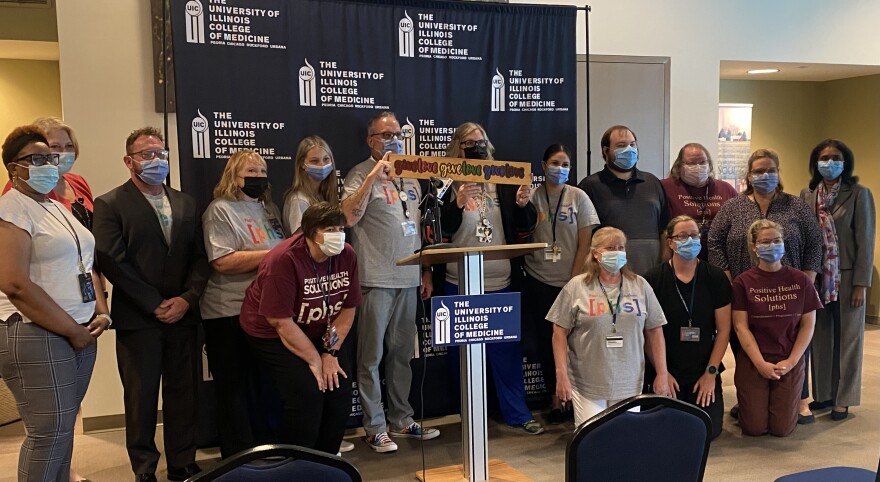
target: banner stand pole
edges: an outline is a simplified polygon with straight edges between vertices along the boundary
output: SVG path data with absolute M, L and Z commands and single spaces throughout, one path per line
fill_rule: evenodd
M 590 175 L 592 170 L 591 161 L 591 148 L 592 144 L 591 135 L 591 119 L 590 88 L 590 55 L 589 32 L 589 15 L 592 6 L 586 5 L 583 7 L 577 7 L 577 10 L 584 11 L 584 25 L 585 53 L 586 57 L 585 68 L 586 121 L 587 150 L 586 154 L 587 166 L 587 172 L 580 175 L 582 178 Z

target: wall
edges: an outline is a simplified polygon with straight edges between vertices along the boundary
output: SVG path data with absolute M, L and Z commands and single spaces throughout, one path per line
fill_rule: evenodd
M 590 48 L 593 54 L 671 57 L 670 149 L 674 154 L 683 143 L 694 141 L 711 145 L 715 137 L 719 94 L 719 63 L 722 59 L 827 63 L 872 64 L 880 63 L 880 36 L 876 32 L 876 19 L 880 17 L 880 3 L 863 0 L 775 0 L 741 0 L 721 9 L 720 3 L 701 0 L 679 0 L 673 3 L 644 0 L 592 0 Z M 127 175 L 121 164 L 122 143 L 129 130 L 144 124 L 161 125 L 161 116 L 153 112 L 149 2 L 92 0 L 62 1 L 57 5 L 58 33 L 61 50 L 61 85 L 66 119 L 76 127 L 87 159 L 78 167 L 99 194 L 124 181 Z M 111 335 L 102 341 L 96 374 L 83 409 L 85 417 L 123 412 Z M 522 0 L 527 3 L 584 5 L 585 1 L 543 0 Z M 846 26 L 846 35 L 818 35 L 831 25 Z M 586 53 L 581 20 L 577 53 Z M 87 25 L 100 25 L 100 28 L 82 28 Z
M 14 127 L 30 123 L 39 116 L 60 116 L 62 111 L 59 69 L 59 62 L 49 61 L 18 60 L 0 59 L 0 103 L 3 107 L 0 111 L 0 144 Z M 0 186 L 5 185 L 8 178 L 6 168 L 0 168 Z M 0 14 L 4 10 L 0 8 Z
M 49 8 L 31 7 L 11 7 L 5 6 L 0 8 L 0 39 L 9 40 L 40 41 L 58 41 L 58 36 L 56 26 L 56 11 L 54 6 Z

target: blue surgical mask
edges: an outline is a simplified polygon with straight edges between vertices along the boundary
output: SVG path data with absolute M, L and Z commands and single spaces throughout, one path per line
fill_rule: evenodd
M 389 140 L 382 140 L 383 146 L 380 155 L 384 155 L 387 151 L 393 154 L 401 154 L 403 151 L 403 142 L 399 139 L 393 138 Z
M 150 185 L 161 185 L 165 180 L 169 172 L 169 164 L 168 160 L 156 159 L 148 161 L 141 161 L 142 172 L 138 175 L 143 182 Z
M 627 146 L 627 147 L 615 149 L 615 159 L 613 162 L 615 166 L 622 170 L 627 171 L 633 168 L 638 163 L 638 148 L 631 146 Z
M 774 263 L 781 260 L 785 253 L 785 247 L 783 242 L 778 244 L 762 245 L 757 245 L 757 254 L 758 258 L 769 263 Z
M 616 273 L 627 263 L 625 251 L 607 251 L 602 253 L 601 260 L 601 264 L 605 270 L 611 273 Z
M 305 170 L 308 175 L 313 179 L 317 181 L 322 181 L 327 178 L 333 169 L 333 164 L 327 164 L 321 166 L 305 165 Z
M 59 164 L 58 166 L 59 174 L 63 175 L 69 172 L 72 168 L 76 160 L 74 152 L 60 152 L 59 155 Z
M 772 173 L 769 172 L 762 174 L 751 175 L 751 183 L 754 189 L 760 193 L 767 194 L 775 190 L 779 183 L 778 173 Z
M 828 161 L 818 161 L 817 166 L 819 172 L 825 180 L 830 181 L 838 178 L 842 174 L 844 167 L 844 162 L 839 160 L 830 160 Z
M 692 260 L 698 256 L 701 250 L 701 243 L 700 239 L 688 238 L 686 241 L 680 241 L 676 240 L 675 243 L 676 248 L 675 251 L 680 257 L 687 261 Z
M 547 180 L 554 184 L 565 184 L 569 177 L 570 168 L 566 167 L 558 166 L 548 166 L 545 173 Z
M 28 169 L 29 177 L 26 182 L 32 189 L 41 194 L 47 194 L 52 191 L 59 181 L 60 177 L 58 166 L 46 164 L 41 166 L 26 165 L 16 164 Z

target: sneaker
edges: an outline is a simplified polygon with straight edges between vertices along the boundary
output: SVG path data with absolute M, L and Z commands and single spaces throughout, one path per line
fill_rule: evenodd
M 396 443 L 391 440 L 386 432 L 382 432 L 375 435 L 364 437 L 364 441 L 377 453 L 384 453 L 397 451 L 398 447 Z
M 405 428 L 398 430 L 391 429 L 390 434 L 396 437 L 411 438 L 426 440 L 429 440 L 438 437 L 440 434 L 439 430 L 434 428 L 424 428 L 416 422 L 413 422 L 412 424 Z
M 530 435 L 535 435 L 543 433 L 545 430 L 543 426 L 538 422 L 533 419 L 526 422 L 519 426 L 523 431 Z
M 342 439 L 339 450 L 340 453 L 344 453 L 352 451 L 355 447 L 354 444 L 348 441 Z

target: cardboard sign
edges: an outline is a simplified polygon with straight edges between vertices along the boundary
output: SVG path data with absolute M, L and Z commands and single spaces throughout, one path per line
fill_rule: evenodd
M 531 164 L 526 162 L 513 162 L 494 160 L 484 160 L 392 154 L 388 157 L 392 165 L 392 177 L 424 179 L 437 178 L 448 178 L 457 181 L 468 182 L 522 185 L 532 184 Z
M 498 293 L 494 294 L 445 296 L 432 298 L 431 306 L 433 315 L 432 322 L 433 346 L 458 345 L 519 341 L 521 336 L 520 315 L 520 293 Z

